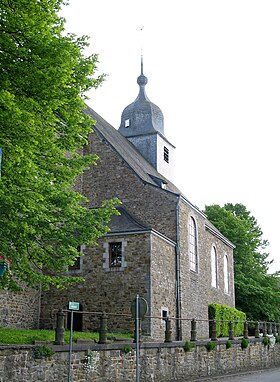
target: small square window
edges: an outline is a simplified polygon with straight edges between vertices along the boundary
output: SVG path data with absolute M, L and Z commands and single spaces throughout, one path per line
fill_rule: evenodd
M 164 146 L 164 159 L 168 164 L 169 162 L 169 152 L 168 148 Z
M 131 120 L 127 119 L 125 121 L 125 126 L 126 128 L 130 126 L 130 121 Z
M 112 242 L 114 243 L 109 243 L 109 261 L 110 267 L 121 267 L 122 263 L 122 243 L 120 242 Z

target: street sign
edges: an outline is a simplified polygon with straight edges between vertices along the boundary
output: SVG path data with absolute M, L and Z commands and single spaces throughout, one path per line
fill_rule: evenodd
M 69 302 L 69 310 L 77 310 L 78 312 L 79 308 L 79 302 Z
M 148 305 L 147 301 L 143 298 L 142 297 L 138 297 L 138 313 L 140 319 L 143 319 L 146 314 L 148 310 Z M 132 300 L 131 309 L 132 316 L 135 320 L 136 316 L 136 301 L 137 299 Z

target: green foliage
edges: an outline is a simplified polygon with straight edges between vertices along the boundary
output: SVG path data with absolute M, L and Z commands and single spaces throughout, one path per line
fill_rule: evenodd
M 55 340 L 55 334 L 54 330 L 39 330 L 0 328 L 0 344 L 32 344 L 36 341 L 42 341 L 51 342 Z M 98 341 L 99 337 L 99 333 L 95 332 L 78 332 L 74 331 L 73 334 L 73 341 L 76 341 L 78 339 L 85 339 L 94 340 Z M 131 339 L 132 334 L 128 333 L 108 333 L 108 337 L 114 338 L 118 338 Z M 66 330 L 65 333 L 65 343 L 69 342 L 70 336 L 70 331 Z
M 187 341 L 186 341 L 183 347 L 184 351 L 187 352 L 191 351 L 195 346 L 195 344 L 191 342 Z
M 233 346 L 231 341 L 229 340 L 227 340 L 226 345 L 226 349 L 229 349 L 233 347 L 231 346 Z
M 275 338 L 275 343 L 278 343 L 279 345 L 280 341 L 280 337 L 278 334 Z
M 55 353 L 50 347 L 46 345 L 41 345 L 43 346 L 39 346 L 33 349 L 33 355 L 35 359 L 49 358 Z
M 236 247 L 234 250 L 234 268 L 235 284 L 236 306 L 241 311 L 246 312 L 248 320 L 279 321 L 280 292 L 279 287 L 279 273 L 272 274 L 268 274 L 268 270 L 271 263 L 268 259 L 269 254 L 265 252 L 268 242 L 262 238 L 263 233 L 256 220 L 246 208 L 244 205 L 227 203 L 222 207 L 217 205 L 207 206 L 204 211 L 209 220 L 219 229 L 221 233 L 231 241 Z
M 122 353 L 127 354 L 131 352 L 132 351 L 132 347 L 130 346 L 124 346 L 122 349 Z
M 214 341 L 209 341 L 205 346 L 208 352 L 209 352 L 216 349 L 217 345 L 218 344 Z
M 270 342 L 270 338 L 266 336 L 264 337 L 263 338 L 263 344 L 264 346 L 268 346 L 269 348 Z
M 232 321 L 234 324 L 234 336 L 238 336 L 243 334 L 243 322 L 246 321 L 246 314 L 234 308 L 221 304 L 210 304 L 208 307 L 209 319 L 215 319 L 216 321 L 217 337 L 227 337 L 229 333 L 229 321 Z
M 109 232 L 107 225 L 112 214 L 117 213 L 114 207 L 118 200 L 108 201 L 98 208 L 87 209 L 87 200 L 74 189 L 76 179 L 90 166 L 95 165 L 98 159 L 95 154 L 85 155 L 83 148 L 92 129 L 93 122 L 85 112 L 85 94 L 89 89 L 97 87 L 103 80 L 104 76 L 95 76 L 98 57 L 94 55 L 87 57 L 83 54 L 87 44 L 87 37 L 78 37 L 64 32 L 64 21 L 58 14 L 63 0 L 20 0 L 14 1 L 2 0 L 0 4 L 1 22 L 0 44 L 1 48 L 0 63 L 0 144 L 3 153 L 0 183 L 0 213 L 1 235 L 0 257 L 12 261 L 12 277 L 1 280 L 0 288 L 17 290 L 23 282 L 30 286 L 47 288 L 51 285 L 58 288 L 82 280 L 65 272 L 67 266 L 72 265 L 79 254 L 76 248 L 81 244 L 95 244 L 97 238 Z
M 249 340 L 244 338 L 242 338 L 241 343 L 241 347 L 242 349 L 246 349 L 249 345 Z

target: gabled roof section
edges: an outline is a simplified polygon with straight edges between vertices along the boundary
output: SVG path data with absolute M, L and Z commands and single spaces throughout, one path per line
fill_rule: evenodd
M 145 225 L 137 219 L 130 214 L 129 214 L 127 210 L 122 207 L 117 207 L 118 212 L 119 211 L 120 215 L 113 215 L 108 225 L 110 229 L 110 233 L 127 232 L 133 232 L 150 231 L 151 229 L 152 228 Z
M 128 139 L 123 136 L 111 125 L 106 121 L 97 113 L 88 106 L 85 112 L 94 119 L 97 123 L 93 126 L 93 130 L 101 135 L 122 158 L 130 167 L 134 171 L 137 176 L 145 182 L 153 185 L 159 188 L 161 188 L 159 185 L 159 180 L 160 178 L 165 185 L 164 189 L 168 191 L 172 192 L 176 194 L 181 194 L 180 190 L 172 183 L 155 170 L 155 168 L 148 162 Z M 153 178 L 157 179 L 156 182 Z

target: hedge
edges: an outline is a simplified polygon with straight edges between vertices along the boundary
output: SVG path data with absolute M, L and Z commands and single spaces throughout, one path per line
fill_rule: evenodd
M 234 335 L 237 336 L 243 335 L 244 325 L 244 321 L 246 321 L 246 314 L 243 312 L 229 306 L 220 304 L 215 304 L 213 303 L 208 306 L 209 321 L 210 320 L 216 319 L 217 337 L 227 337 L 229 334 L 229 321 L 232 321 L 234 324 Z M 211 324 L 210 327 L 211 329 Z M 211 337 L 211 332 L 210 335 Z

